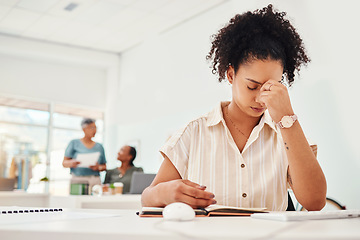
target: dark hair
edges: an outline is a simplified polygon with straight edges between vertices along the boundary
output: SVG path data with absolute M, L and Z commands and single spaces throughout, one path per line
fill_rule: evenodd
M 130 165 L 133 166 L 134 166 L 133 161 L 135 160 L 136 156 L 137 153 L 135 148 L 131 146 L 129 146 L 130 148 L 129 153 L 132 157 L 132 159 L 130 161 Z
M 230 65 L 234 67 L 235 73 L 238 69 L 240 64 L 248 62 L 252 60 L 264 60 L 269 59 L 281 61 L 284 69 L 283 73 L 286 77 L 288 85 L 291 86 L 294 80 L 295 70 L 299 72 L 301 65 L 310 62 L 309 58 L 306 54 L 302 40 L 296 30 L 285 17 L 287 13 L 274 11 L 273 7 L 270 3 L 268 6 L 260 10 L 250 11 L 242 14 L 238 14 L 230 20 L 226 26 L 219 30 L 217 34 L 212 35 L 212 46 L 210 51 L 206 57 L 207 60 L 212 60 L 212 73 L 219 75 L 219 82 L 225 79 L 225 75 Z
M 81 122 L 81 127 L 83 128 L 87 126 L 89 124 L 95 123 L 95 119 L 88 118 L 84 118 Z

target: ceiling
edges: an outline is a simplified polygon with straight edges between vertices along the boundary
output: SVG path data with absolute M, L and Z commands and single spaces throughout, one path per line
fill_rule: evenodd
M 150 37 L 164 32 L 175 27 L 184 22 L 221 4 L 227 0 L 0 0 L 0 34 L 44 41 L 103 51 L 120 53 L 140 43 Z

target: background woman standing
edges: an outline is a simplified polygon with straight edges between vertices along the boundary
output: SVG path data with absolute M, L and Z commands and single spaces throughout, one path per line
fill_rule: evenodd
M 70 142 L 65 151 L 64 159 L 62 164 L 65 168 L 69 168 L 72 176 L 71 183 L 89 183 L 89 194 L 93 186 L 97 184 L 101 184 L 100 176 L 99 172 L 106 170 L 106 160 L 103 146 L 99 143 L 93 141 L 92 139 L 96 133 L 96 127 L 94 119 L 86 118 L 81 122 L 81 126 L 84 133 L 84 137 L 80 139 L 75 139 Z M 96 164 L 88 167 L 77 167 L 81 163 L 75 159 L 77 159 L 78 154 L 83 154 L 94 153 L 99 152 L 100 153 L 99 158 Z

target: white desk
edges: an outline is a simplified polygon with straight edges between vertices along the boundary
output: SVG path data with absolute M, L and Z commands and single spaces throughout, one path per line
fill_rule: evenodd
M 42 207 L 46 207 L 48 206 L 48 202 L 49 194 L 37 194 L 27 193 L 23 191 L 0 191 L 0 206 L 23 206 Z
M 96 217 L 90 215 L 81 219 L 70 218 L 49 220 L 41 218 L 39 214 L 35 222 L 31 221 L 20 223 L 21 216 L 19 222 L 10 222 L 10 218 L 16 219 L 16 215 L 8 216 L 8 222 L 5 215 L 0 215 L 0 233 L 1 239 L 9 239 L 13 240 L 24 239 L 34 239 L 38 240 L 45 239 L 57 240 L 70 239 L 78 239 L 95 240 L 104 239 L 108 240 L 133 239 L 144 239 L 148 240 L 157 239 L 214 239 L 218 240 L 227 239 L 326 239 L 360 239 L 360 219 L 324 220 L 318 220 L 299 222 L 283 222 L 255 219 L 248 217 L 208 217 L 197 218 L 193 221 L 187 222 L 169 222 L 165 221 L 161 218 L 141 218 L 134 214 L 136 210 L 113 210 L 77 209 L 79 210 L 67 212 L 74 214 L 110 214 Z M 30 216 L 30 214 L 22 216 Z
M 81 195 L 59 196 L 50 196 L 49 201 L 49 207 L 60 208 L 81 208 L 104 209 L 141 209 L 141 194 L 132 195 L 128 194 L 124 194 L 122 195 L 107 195 L 101 196 Z
M 141 209 L 141 194 L 106 195 L 102 196 L 81 195 L 59 196 L 52 196 L 48 194 L 34 194 L 23 192 L 12 191 L 8 192 L 4 192 L 0 191 L 0 206 L 16 206 L 39 207 L 45 207 L 70 208 L 72 209 L 77 208 L 120 209 Z

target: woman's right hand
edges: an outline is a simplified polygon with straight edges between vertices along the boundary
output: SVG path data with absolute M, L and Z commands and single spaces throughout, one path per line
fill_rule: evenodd
M 207 186 L 201 186 L 195 183 L 188 180 L 177 179 L 166 182 L 159 183 L 158 186 L 154 186 L 159 189 L 157 189 L 158 197 L 163 200 L 165 206 L 171 203 L 176 202 L 182 202 L 187 204 L 194 208 L 203 208 L 208 206 L 212 204 L 216 204 L 216 200 L 214 198 L 214 194 L 205 190 Z

